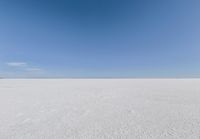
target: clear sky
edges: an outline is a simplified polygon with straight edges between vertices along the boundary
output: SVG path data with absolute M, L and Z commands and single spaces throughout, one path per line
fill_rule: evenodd
M 200 77 L 200 0 L 0 0 L 0 76 L 5 77 Z

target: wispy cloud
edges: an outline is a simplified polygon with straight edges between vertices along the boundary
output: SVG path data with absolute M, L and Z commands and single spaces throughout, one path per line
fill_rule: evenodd
M 28 72 L 36 72 L 37 73 L 43 71 L 42 69 L 35 66 L 30 65 L 25 62 L 7 62 L 6 65 L 12 68 L 18 68 L 16 69 L 21 71 Z
M 38 72 L 43 70 L 40 68 L 27 68 L 24 70 L 32 72 Z
M 27 63 L 23 62 L 10 62 L 6 63 L 8 66 L 15 67 L 23 67 L 27 66 Z

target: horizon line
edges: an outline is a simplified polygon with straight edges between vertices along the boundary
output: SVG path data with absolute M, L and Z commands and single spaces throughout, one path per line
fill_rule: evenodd
M 0 79 L 200 79 L 200 77 L 0 77 Z

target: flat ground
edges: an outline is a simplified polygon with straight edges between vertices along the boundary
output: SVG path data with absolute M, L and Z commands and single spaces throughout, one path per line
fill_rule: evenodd
M 0 79 L 0 139 L 200 139 L 200 79 L 14 79 Z

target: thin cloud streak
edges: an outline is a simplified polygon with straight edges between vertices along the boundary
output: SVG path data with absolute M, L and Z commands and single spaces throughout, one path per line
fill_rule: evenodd
M 8 66 L 15 67 L 23 67 L 27 66 L 27 63 L 23 62 L 10 62 L 6 63 Z
M 32 72 L 38 72 L 43 70 L 39 68 L 38 68 L 27 68 L 24 70 Z
M 43 71 L 42 69 L 36 66 L 29 65 L 28 63 L 24 62 L 8 62 L 5 64 L 11 68 L 13 68 L 17 71 L 19 71 L 19 70 L 24 72 L 25 73 L 31 72 L 32 73 L 39 73 Z

